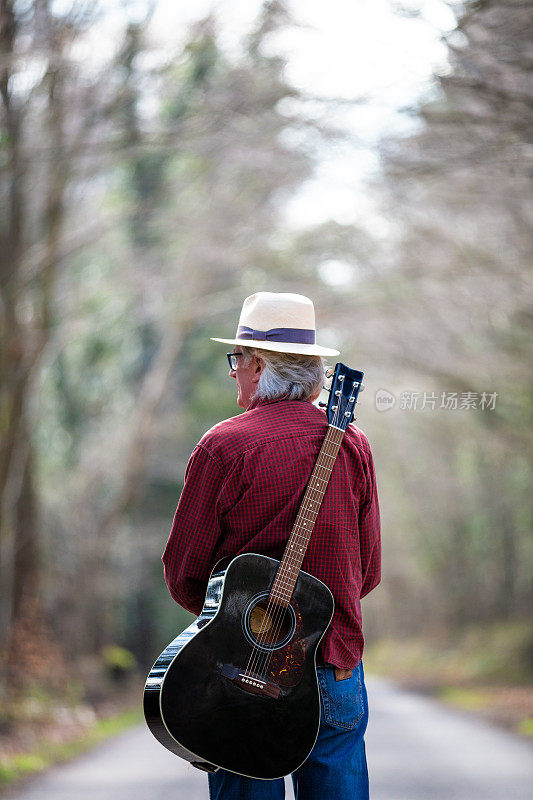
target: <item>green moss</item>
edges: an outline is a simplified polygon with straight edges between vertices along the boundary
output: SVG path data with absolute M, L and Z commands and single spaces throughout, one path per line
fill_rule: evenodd
M 105 739 L 115 735 L 141 721 L 142 716 L 140 711 L 136 709 L 123 712 L 112 717 L 97 721 L 91 728 L 82 735 L 69 742 L 57 744 L 42 741 L 33 751 L 0 758 L 0 788 L 23 777 L 43 770 L 54 764 L 66 761 L 84 752 Z
M 477 711 L 485 709 L 490 706 L 490 699 L 485 692 L 473 689 L 463 689 L 456 687 L 444 687 L 438 690 L 437 695 L 444 701 L 464 710 Z
M 136 660 L 134 655 L 127 649 L 115 645 L 111 645 L 104 648 L 103 653 L 103 660 L 106 667 L 111 670 L 132 671 L 136 666 Z
M 0 759 L 0 786 L 4 786 L 9 783 L 25 775 L 29 775 L 46 769 L 50 763 L 43 755 L 36 753 L 28 753 L 26 754 L 19 754 L 6 759 Z
M 533 716 L 525 719 L 519 724 L 518 728 L 519 732 L 525 735 L 529 736 L 533 736 Z

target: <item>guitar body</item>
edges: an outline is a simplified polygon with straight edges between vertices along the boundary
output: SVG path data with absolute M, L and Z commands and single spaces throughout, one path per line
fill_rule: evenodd
M 145 717 L 151 732 L 167 749 L 200 768 L 212 771 L 221 768 L 254 778 L 274 779 L 291 773 L 303 763 L 314 746 L 320 723 L 320 700 L 315 665 L 317 648 L 332 618 L 334 607 L 332 594 L 322 582 L 305 572 L 300 571 L 288 606 L 271 606 L 268 599 L 280 562 L 262 555 L 244 554 L 233 559 L 225 569 L 215 568 L 209 581 L 204 607 L 198 619 L 169 645 L 155 663 L 148 677 L 144 693 Z

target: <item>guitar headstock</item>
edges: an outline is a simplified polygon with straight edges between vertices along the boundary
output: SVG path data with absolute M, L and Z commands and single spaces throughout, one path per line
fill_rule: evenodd
M 329 424 L 345 431 L 354 416 L 355 407 L 359 393 L 362 389 L 363 372 L 352 369 L 340 362 L 335 367 L 332 377 L 332 382 L 328 401 L 325 405 Z

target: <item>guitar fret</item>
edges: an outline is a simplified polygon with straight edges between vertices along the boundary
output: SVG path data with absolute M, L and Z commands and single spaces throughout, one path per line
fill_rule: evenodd
M 290 585 L 289 583 L 290 590 L 285 588 L 282 584 L 278 586 L 276 582 L 273 586 L 273 591 L 275 588 L 278 593 L 285 593 L 289 595 L 290 598 L 293 586 L 292 588 Z
M 293 592 L 296 581 L 288 583 L 285 583 L 279 587 L 279 591 L 283 592 L 289 596 L 289 598 L 290 598 Z
M 290 578 L 293 577 L 287 574 L 283 571 L 287 569 L 287 567 L 280 566 L 280 568 L 277 575 L 276 576 L 276 581 L 277 583 L 278 579 L 283 582 L 291 583 Z M 291 567 L 288 567 L 288 570 L 291 570 Z M 281 577 L 277 577 L 281 575 Z
M 283 599 L 289 600 L 291 599 L 292 591 L 294 587 L 292 586 L 291 585 L 289 589 L 284 589 L 282 585 L 277 591 L 277 595 L 287 595 L 287 597 Z
M 276 583 L 279 575 L 281 581 L 289 584 L 296 581 L 299 570 L 298 564 L 301 563 L 301 559 L 296 560 L 282 563 L 279 569 L 278 573 L 276 577 Z M 286 566 L 289 562 L 291 566 Z
M 286 587 L 284 586 L 288 586 L 292 592 L 292 589 L 294 584 L 291 584 L 291 581 L 287 581 L 282 578 L 278 578 L 276 574 L 276 579 L 273 585 L 277 588 L 282 592 L 287 591 Z
M 303 559 L 303 557 L 296 553 L 292 554 L 288 554 L 286 558 L 285 556 L 281 563 L 280 570 L 286 568 L 285 565 L 290 565 L 294 565 L 300 563 Z M 289 566 L 288 568 L 289 572 L 291 570 L 291 566 Z M 304 552 L 302 549 L 300 552 Z
M 286 582 L 282 580 L 282 581 L 279 582 L 286 584 L 292 591 L 292 588 L 294 584 L 289 583 L 291 582 Z M 284 587 L 282 585 L 281 590 L 282 591 L 284 591 Z M 290 597 L 290 593 L 289 591 L 289 595 Z
M 307 527 L 310 522 L 312 526 L 317 519 L 318 514 L 313 517 L 304 516 L 301 512 L 295 520 L 295 525 L 298 524 L 302 525 L 303 527 Z
M 290 600 L 291 597 L 294 589 L 294 584 L 290 584 L 285 587 L 286 586 L 279 587 L 277 594 L 281 596 L 282 595 L 284 596 L 283 599 Z
M 283 591 L 289 594 L 290 597 L 294 587 L 294 583 L 288 582 L 283 582 L 283 584 L 279 587 L 281 591 Z
M 296 580 L 299 569 L 293 569 L 299 561 L 289 559 L 282 563 L 277 574 L 281 574 L 286 581 L 289 582 L 293 579 Z
M 293 576 L 288 575 L 284 570 L 291 570 L 291 569 L 290 565 L 287 569 L 287 567 L 280 566 L 280 568 L 276 577 L 276 582 L 278 579 L 278 575 L 282 575 L 283 576 L 279 579 L 290 583 L 289 579 Z

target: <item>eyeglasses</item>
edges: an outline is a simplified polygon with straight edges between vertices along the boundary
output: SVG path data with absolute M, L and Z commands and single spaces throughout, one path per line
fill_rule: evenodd
M 243 355 L 242 351 L 237 353 L 227 353 L 228 362 L 231 370 L 235 371 L 237 369 L 238 363 L 238 357 L 239 357 Z

